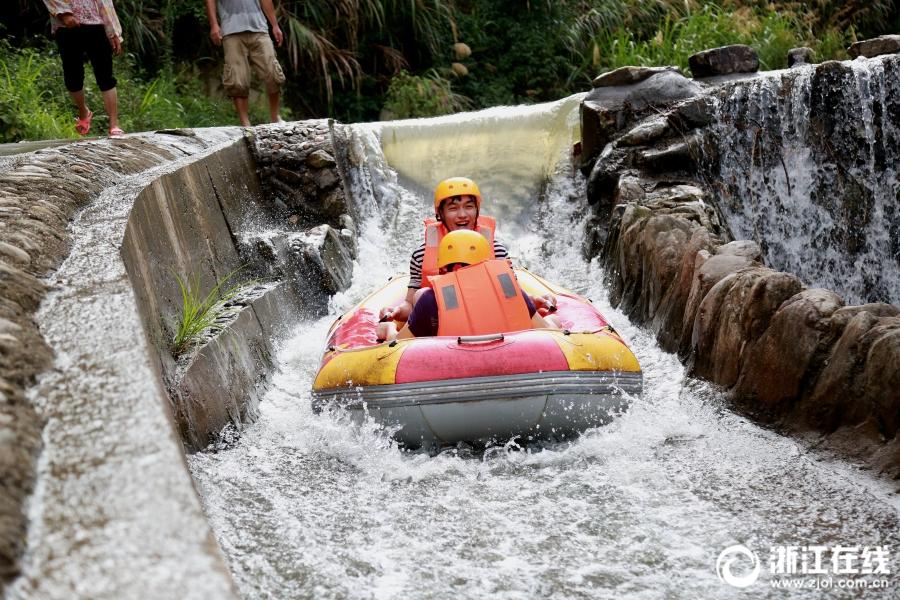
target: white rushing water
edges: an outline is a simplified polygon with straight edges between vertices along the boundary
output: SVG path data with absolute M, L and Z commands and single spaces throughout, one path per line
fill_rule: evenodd
M 840 75 L 817 75 L 819 67 L 811 66 L 771 73 L 732 86 L 719 105 L 716 141 L 720 170 L 710 183 L 736 239 L 754 239 L 763 246 L 766 265 L 798 275 L 807 285 L 838 291 L 849 304 L 879 301 L 900 303 L 900 209 L 897 205 L 900 189 L 896 165 L 900 148 L 900 125 L 896 122 L 897 68 L 887 68 L 893 58 L 852 61 Z
M 334 298 L 330 316 L 304 324 L 284 346 L 272 389 L 262 402 L 260 419 L 229 447 L 193 455 L 188 459 L 206 510 L 243 596 L 249 599 L 324 598 L 740 598 L 747 593 L 719 581 L 715 569 L 716 558 L 726 546 L 744 543 L 767 561 L 769 548 L 778 545 L 847 545 L 900 547 L 898 504 L 877 483 L 848 466 L 809 454 L 793 442 L 730 413 L 712 387 L 687 379 L 677 357 L 659 350 L 653 338 L 608 305 L 600 269 L 580 256 L 584 180 L 568 162 L 570 142 L 577 126 L 577 103 L 570 100 L 552 105 L 461 115 L 446 119 L 353 127 L 354 186 L 370 217 L 361 228 L 360 255 L 351 289 Z M 404 267 L 430 209 L 429 181 L 470 172 L 476 163 L 486 212 L 501 218 L 501 234 L 516 261 L 592 298 L 634 349 L 645 372 L 645 393 L 623 417 L 570 443 L 529 447 L 496 446 L 478 454 L 463 446 L 435 455 L 402 451 L 375 427 L 353 428 L 339 417 L 311 413 L 310 390 L 330 320 Z M 515 149 L 493 144 L 497 131 L 523 131 Z M 751 588 L 754 597 L 782 598 L 785 591 L 770 589 L 765 576 Z M 859 590 L 831 590 L 830 597 L 857 597 Z M 417 180 L 424 156 L 436 168 Z M 390 162 L 388 168 L 377 142 L 379 134 Z M 814 590 L 793 595 L 814 598 L 823 594 Z M 886 597 L 871 589 L 866 598 Z M 517 152 L 515 160 L 496 152 Z

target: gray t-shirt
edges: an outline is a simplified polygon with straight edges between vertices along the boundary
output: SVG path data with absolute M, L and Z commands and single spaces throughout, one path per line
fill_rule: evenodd
M 267 21 L 258 0 L 217 0 L 217 4 L 221 33 L 223 37 L 230 34 L 245 32 L 268 32 Z

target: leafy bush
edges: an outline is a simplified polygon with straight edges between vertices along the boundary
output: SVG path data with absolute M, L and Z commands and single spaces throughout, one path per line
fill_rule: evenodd
M 418 76 L 412 75 L 405 71 L 400 72 L 392 78 L 388 91 L 385 108 L 392 118 L 411 118 L 437 116 L 457 112 L 466 108 L 471 104 L 467 98 L 453 92 L 450 81 L 440 76 L 436 71 L 432 70 L 425 76 Z
M 653 38 L 641 40 L 628 30 L 621 29 L 612 34 L 595 39 L 600 66 L 607 68 L 615 68 L 628 65 L 654 66 L 659 65 L 676 65 L 687 71 L 689 56 L 702 50 L 732 44 L 747 44 L 756 48 L 763 69 L 783 68 L 786 64 L 787 50 L 802 44 L 804 38 L 802 28 L 792 17 L 774 13 L 767 13 L 760 16 L 748 10 L 734 12 L 726 11 L 713 4 L 709 4 L 697 11 L 690 12 L 680 17 L 666 16 Z

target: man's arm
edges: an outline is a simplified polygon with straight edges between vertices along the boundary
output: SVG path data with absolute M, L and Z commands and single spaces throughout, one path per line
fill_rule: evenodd
M 214 45 L 221 45 L 222 41 L 221 29 L 217 17 L 217 13 L 216 0 L 206 0 L 207 15 L 210 26 L 210 37 Z
M 260 0 L 260 6 L 263 12 L 270 24 L 272 29 L 272 33 L 275 39 L 277 46 L 281 46 L 283 42 L 283 33 L 277 23 L 275 10 L 273 0 Z
M 385 307 L 381 309 L 379 316 L 382 321 L 387 319 L 399 321 L 406 321 L 408 318 L 413 306 L 415 297 L 417 290 L 408 287 L 408 291 L 403 303 L 393 308 L 389 307 Z

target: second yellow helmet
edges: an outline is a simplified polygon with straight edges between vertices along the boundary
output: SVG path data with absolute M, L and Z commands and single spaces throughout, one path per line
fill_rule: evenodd
M 473 180 L 465 177 L 451 177 L 440 182 L 435 189 L 434 194 L 434 208 L 436 212 L 440 206 L 441 202 L 448 198 L 461 195 L 471 195 L 475 197 L 477 207 L 480 208 L 482 197 L 479 189 Z
M 489 243 L 485 237 L 476 231 L 461 229 L 450 232 L 444 236 L 438 247 L 437 264 L 439 268 L 456 263 L 461 263 L 472 265 L 491 259 L 493 255 Z

